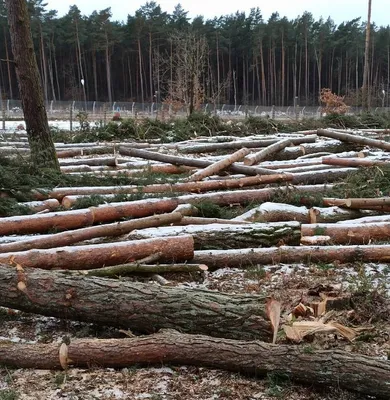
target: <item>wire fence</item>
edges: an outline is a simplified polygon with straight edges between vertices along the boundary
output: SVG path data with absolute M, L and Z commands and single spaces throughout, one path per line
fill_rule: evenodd
M 112 103 L 92 101 L 85 102 L 79 101 L 48 101 L 46 104 L 46 110 L 49 118 L 70 120 L 75 119 L 78 113 L 86 111 L 89 119 L 96 120 L 111 119 L 116 115 L 123 118 L 134 117 L 164 118 L 175 117 L 183 117 L 188 115 L 188 108 L 184 105 L 180 107 L 162 103 L 113 102 Z M 319 118 L 324 115 L 321 107 L 311 107 L 289 106 L 285 107 L 275 106 L 259 106 L 216 104 L 202 104 L 197 111 L 219 116 L 223 118 L 241 118 L 251 116 L 262 117 L 266 117 L 274 119 L 290 119 Z M 4 100 L 2 106 L 2 112 L 3 118 L 13 118 L 11 119 L 23 118 L 23 111 L 20 100 Z M 347 113 L 351 115 L 359 115 L 363 110 L 359 107 L 351 107 Z M 390 113 L 390 107 L 378 107 L 370 110 L 376 112 L 383 112 Z

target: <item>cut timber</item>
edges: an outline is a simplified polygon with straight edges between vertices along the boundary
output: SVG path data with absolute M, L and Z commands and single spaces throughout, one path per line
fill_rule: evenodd
M 33 211 L 36 212 L 40 212 L 46 210 L 54 210 L 60 207 L 60 204 L 58 200 L 54 199 L 46 199 L 48 200 L 39 201 L 35 201 L 19 203 L 19 205 L 27 207 Z
M 174 226 L 169 226 L 161 228 L 151 228 L 134 231 L 128 235 L 128 239 L 132 240 L 171 236 L 192 235 L 194 239 L 196 249 L 218 248 L 220 249 L 258 247 L 263 246 L 271 246 L 279 243 L 294 244 L 299 244 L 300 236 L 300 224 L 297 222 L 277 222 L 264 224 L 259 223 L 236 225 L 216 224 L 204 225 Z
M 299 207 L 288 204 L 282 203 L 265 202 L 259 206 L 254 208 L 243 214 L 239 216 L 232 219 L 232 221 L 268 222 L 289 221 L 298 221 L 304 223 L 309 222 L 309 211 L 306 207 L 302 206 Z
M 214 175 L 225 169 L 230 166 L 235 162 L 241 160 L 251 152 L 247 148 L 243 148 L 225 158 L 222 159 L 195 173 L 188 178 L 189 181 L 200 181 L 205 178 L 209 176 Z
M 75 273 L 81 273 L 86 276 L 91 276 L 110 277 L 127 275 L 132 274 L 150 274 L 173 273 L 183 273 L 204 272 L 208 270 L 207 266 L 203 264 L 186 264 L 188 263 L 180 264 L 177 263 L 173 264 L 162 264 L 150 265 L 134 263 L 129 264 L 125 264 L 108 267 L 104 267 L 96 269 L 78 271 Z
M 333 130 L 327 129 L 317 129 L 317 135 L 335 139 L 345 142 L 354 143 L 362 145 L 366 145 L 371 147 L 378 148 L 388 151 L 390 151 L 390 143 L 382 140 L 371 139 L 369 138 Z
M 152 199 L 129 202 L 105 204 L 98 207 L 92 207 L 85 209 L 70 211 L 22 216 L 5 217 L 0 219 L 0 235 L 7 235 L 17 233 L 41 233 L 50 230 L 65 230 L 74 229 L 91 225 L 98 222 L 109 222 L 121 219 L 127 217 L 137 218 L 152 215 L 156 213 L 172 212 L 179 204 L 178 199 Z
M 339 166 L 358 167 L 368 167 L 377 166 L 386 167 L 386 166 L 390 167 L 390 161 L 384 161 L 372 159 L 356 158 L 347 158 L 329 157 L 325 157 L 321 160 L 323 164 Z
M 189 216 L 184 216 L 178 224 L 179 225 L 196 225 L 217 224 L 226 224 L 235 225 L 250 224 L 250 222 L 242 221 L 217 218 L 194 217 Z
M 143 150 L 135 149 L 127 147 L 120 147 L 119 150 L 120 154 L 123 155 L 142 158 L 146 159 L 159 161 L 169 163 L 176 165 L 181 165 L 197 167 L 202 168 L 206 168 L 214 162 L 210 161 L 192 158 L 181 157 L 164 154 Z M 256 167 L 252 167 L 241 165 L 232 164 L 227 170 L 237 173 L 241 173 L 247 175 L 265 175 L 274 174 L 274 172 L 265 168 Z
M 157 215 L 126 221 L 103 225 L 98 225 L 90 227 L 67 231 L 54 234 L 41 236 L 9 243 L 0 244 L 0 253 L 23 251 L 33 249 L 56 248 L 54 247 L 68 246 L 83 241 L 99 237 L 117 236 L 125 234 L 135 229 L 141 229 L 150 227 L 161 226 L 161 225 L 180 222 L 182 218 L 182 214 L 178 212 L 173 213 Z
M 292 141 L 289 139 L 285 139 L 280 141 L 279 141 L 252 155 L 247 156 L 244 161 L 244 164 L 250 166 L 266 160 L 271 156 L 276 153 L 291 145 Z
M 226 143 L 209 143 L 196 145 L 186 146 L 179 147 L 179 151 L 183 153 L 205 153 L 217 151 L 222 150 L 227 150 L 238 149 L 243 147 L 250 148 L 266 147 L 274 144 L 280 141 L 282 138 L 273 138 L 275 139 L 245 140 L 236 140 L 232 142 Z M 317 136 L 312 134 L 311 136 L 301 137 L 289 137 L 288 139 L 291 143 L 295 145 L 299 145 L 303 143 L 315 143 Z
M 367 215 L 377 213 L 374 211 L 364 211 L 357 209 L 349 209 L 336 206 L 329 207 L 313 207 L 309 210 L 310 220 L 307 222 L 314 223 L 334 223 L 339 221 L 348 220 L 352 218 L 358 218 Z
M 337 223 L 341 224 L 363 224 L 367 223 L 386 222 L 390 222 L 390 215 L 379 215 L 375 216 L 368 216 L 354 219 L 350 220 L 344 220 Z
M 375 241 L 382 240 L 380 241 L 387 240 L 390 236 L 390 223 L 386 222 L 380 223 L 368 223 L 360 225 L 358 224 L 303 224 L 301 227 L 301 232 L 302 236 L 315 236 L 316 234 L 329 236 L 332 244 L 367 244 L 374 240 Z
M 84 158 L 80 159 L 64 160 L 59 160 L 60 166 L 79 165 L 100 166 L 106 166 L 115 167 L 119 164 L 118 163 L 117 157 L 103 157 L 99 158 Z
M 336 169 L 328 169 L 316 171 L 301 172 L 293 173 L 293 177 L 292 182 L 294 184 L 317 184 L 327 182 L 333 182 L 341 179 L 346 177 L 350 174 L 356 170 L 353 168 L 340 168 Z
M 62 206 L 68 209 L 72 207 L 80 199 L 94 194 L 103 196 L 103 198 L 110 199 L 114 197 L 114 193 L 130 194 L 137 193 L 166 193 L 191 192 L 200 193 L 214 190 L 238 188 L 250 186 L 266 185 L 267 184 L 291 181 L 293 178 L 293 174 L 273 174 L 275 175 L 257 176 L 253 176 L 235 179 L 212 180 L 197 182 L 190 182 L 170 184 L 157 184 L 145 186 L 101 187 L 89 187 L 57 188 L 50 192 L 50 196 L 58 199 L 62 199 Z
M 332 153 L 339 153 L 347 151 L 356 150 L 356 145 L 354 146 L 349 144 L 341 143 L 338 141 L 330 141 L 326 142 L 322 142 L 310 144 L 305 145 L 288 147 L 280 151 L 273 156 L 273 160 L 289 160 L 293 159 L 310 154 L 314 154 L 323 152 Z
M 382 197 L 380 198 L 350 198 L 346 199 L 328 198 L 323 198 L 323 204 L 326 206 L 337 206 L 350 208 L 355 209 L 379 209 L 383 206 L 385 209 L 390 208 L 390 197 Z
M 74 246 L 60 247 L 52 249 L 34 249 L 26 251 L 4 253 L 0 254 L 0 263 L 6 263 L 10 262 L 19 264 L 25 267 L 49 269 L 55 268 L 62 269 L 89 269 L 125 263 L 141 259 L 155 253 L 161 253 L 161 262 L 184 261 L 192 259 L 194 248 L 194 242 L 192 237 L 188 235 L 184 235 L 179 237 L 171 237 L 155 238 L 130 242 L 131 241 L 98 244 L 96 245 Z
M 255 338 L 269 340 L 271 334 L 270 325 L 265 316 L 265 297 L 258 295 L 241 295 L 225 294 L 207 290 L 160 287 L 156 285 L 71 274 L 66 274 L 59 271 L 48 271 L 36 269 L 10 267 L 6 265 L 0 265 L 0 306 L 8 307 L 38 314 L 88 322 L 123 328 L 142 333 L 152 333 L 164 328 L 176 329 L 188 333 L 201 333 L 219 337 L 238 338 L 246 340 Z
M 274 345 L 258 341 L 235 340 L 179 333 L 173 330 L 164 330 L 157 334 L 123 339 L 73 339 L 66 347 L 69 366 L 89 368 L 92 364 L 104 368 L 123 368 L 135 365 L 191 365 L 222 369 L 259 377 L 271 373 L 280 376 L 285 376 L 294 381 L 312 386 L 337 387 L 380 399 L 388 399 L 390 366 L 388 361 L 354 353 L 334 349 L 330 350 L 315 350 L 307 351 L 306 347 L 286 345 Z M 60 343 L 36 344 L 15 343 L 2 340 L 0 344 L 0 359 L 5 367 L 16 368 L 62 369 L 59 358 Z
M 369 262 L 390 262 L 390 245 L 371 245 L 367 246 L 326 246 L 322 247 L 314 246 L 282 246 L 275 248 L 258 248 L 235 250 L 206 250 L 196 251 L 194 259 L 190 262 L 206 264 L 210 269 L 214 269 L 228 267 L 241 267 L 252 266 L 256 264 L 264 265 L 282 263 L 301 263 L 306 262 L 310 263 L 325 262 L 330 263 L 336 261 L 343 263 L 356 261 Z

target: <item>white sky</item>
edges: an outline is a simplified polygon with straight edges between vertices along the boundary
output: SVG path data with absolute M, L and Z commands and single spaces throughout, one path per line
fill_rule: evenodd
M 247 12 L 253 7 L 259 7 L 265 20 L 275 11 L 279 12 L 281 17 L 285 16 L 291 19 L 303 14 L 304 10 L 312 13 L 317 20 L 322 15 L 325 19 L 329 16 L 338 24 L 346 20 L 350 20 L 357 17 L 362 17 L 362 22 L 367 19 L 368 0 L 250 0 L 241 0 L 237 2 L 230 0 L 155 0 L 160 5 L 163 11 L 172 12 L 175 5 L 180 2 L 184 9 L 189 12 L 189 18 L 198 15 L 203 15 L 206 19 L 233 13 L 239 10 Z M 128 14 L 133 14 L 141 6 L 145 4 L 147 0 L 84 0 L 80 1 L 70 0 L 47 0 L 49 9 L 57 9 L 60 17 L 66 13 L 71 5 L 76 4 L 83 14 L 89 15 L 93 10 L 101 10 L 111 6 L 114 20 L 126 21 Z M 390 25 L 390 0 L 372 0 L 372 21 L 379 25 L 385 26 Z

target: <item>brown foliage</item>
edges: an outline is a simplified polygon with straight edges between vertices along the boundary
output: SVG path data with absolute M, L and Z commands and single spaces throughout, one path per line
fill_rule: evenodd
M 331 92 L 330 88 L 322 88 L 320 96 L 320 100 L 322 105 L 322 113 L 331 114 L 344 114 L 348 111 L 349 107 L 345 104 L 344 100 L 344 96 L 339 96 Z

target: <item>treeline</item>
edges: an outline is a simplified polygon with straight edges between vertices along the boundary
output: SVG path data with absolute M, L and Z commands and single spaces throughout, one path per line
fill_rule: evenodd
M 345 96 L 348 105 L 361 105 L 361 88 L 363 79 L 365 24 L 359 18 L 337 25 L 330 19 L 315 20 L 309 12 L 292 20 L 275 13 L 265 22 L 259 9 L 252 9 L 249 14 L 239 13 L 208 20 L 200 16 L 191 20 L 181 6 L 177 5 L 172 14 L 164 12 L 156 2 L 148 2 L 122 23 L 112 20 L 109 8 L 83 16 L 77 6 L 72 6 L 64 17 L 56 17 L 56 11 L 47 10 L 44 0 L 29 0 L 33 37 L 46 100 L 130 101 L 143 102 L 162 101 L 181 104 L 215 103 L 282 106 L 291 105 L 296 101 L 301 105 L 317 105 L 320 89 L 329 88 L 335 93 Z M 379 27 L 372 23 L 369 77 L 370 101 L 373 106 L 389 105 L 390 65 L 390 26 Z M 0 18 L 1 86 L 3 96 L 14 99 L 19 97 L 11 51 L 10 40 L 4 3 L 0 1 Z

